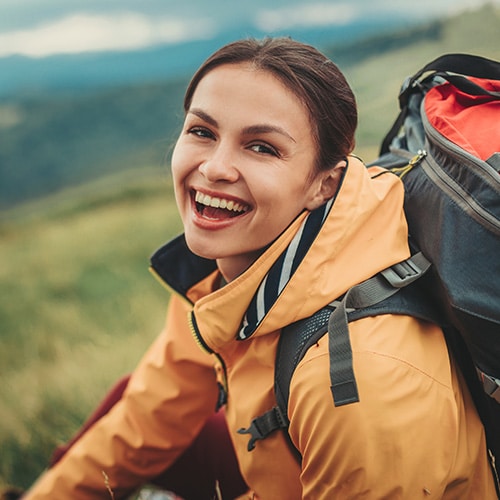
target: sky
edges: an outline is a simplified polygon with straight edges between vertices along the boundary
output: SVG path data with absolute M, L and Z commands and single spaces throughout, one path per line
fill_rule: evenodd
M 500 4 L 500 0 L 423 0 L 402 2 L 398 0 L 247 0 L 240 2 L 231 0 L 110 0 L 0 0 L 0 58 L 17 54 L 38 58 L 56 54 L 72 54 L 93 51 L 140 49 L 156 45 L 170 44 L 213 37 L 217 33 L 237 23 L 248 23 L 265 32 L 301 27 L 325 27 L 344 24 L 361 17 L 369 18 L 375 15 L 393 15 L 402 11 L 414 20 L 451 14 L 486 3 Z

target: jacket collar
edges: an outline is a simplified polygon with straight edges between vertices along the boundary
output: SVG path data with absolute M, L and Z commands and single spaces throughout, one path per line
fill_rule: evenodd
M 184 234 L 181 234 L 156 251 L 151 257 L 150 262 L 152 271 L 167 285 L 177 293 L 191 301 L 189 294 L 189 290 L 195 285 L 206 278 L 217 270 L 217 266 L 215 261 L 200 257 L 190 251 L 187 245 Z
M 309 316 L 345 292 L 349 287 L 366 279 L 389 266 L 408 257 L 407 228 L 403 210 L 404 191 L 399 178 L 379 168 L 368 169 L 359 161 L 351 158 L 343 183 L 331 211 L 309 250 L 264 318 L 253 332 L 253 336 L 259 336 L 282 328 L 286 325 Z M 287 249 L 309 214 L 305 211 L 290 226 L 261 256 L 247 271 L 221 289 L 217 285 L 219 278 L 215 262 L 199 258 L 190 252 L 182 235 L 155 253 L 152 259 L 153 270 L 173 289 L 189 299 L 194 305 L 194 313 L 199 331 L 206 343 L 215 351 L 237 338 L 244 316 L 263 281 L 274 264 Z

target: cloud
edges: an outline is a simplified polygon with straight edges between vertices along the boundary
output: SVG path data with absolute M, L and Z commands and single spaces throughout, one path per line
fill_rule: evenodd
M 377 1 L 369 0 L 332 1 L 328 2 L 302 0 L 297 3 L 281 7 L 268 8 L 269 3 L 272 7 L 272 0 L 268 0 L 266 7 L 258 11 L 255 20 L 256 27 L 265 32 L 275 32 L 293 28 L 343 25 L 362 17 L 368 20 L 374 16 L 389 16 L 396 15 L 400 17 L 405 16 L 412 19 L 420 19 L 431 18 L 437 15 L 450 15 L 471 8 L 477 8 L 487 3 L 500 6 L 500 0 L 420 0 L 416 2 L 405 3 L 400 0 L 381 0 Z
M 500 0 L 421 0 L 407 4 L 397 0 L 273 0 L 256 0 L 240 2 L 192 0 L 188 2 L 173 0 L 150 0 L 141 3 L 131 0 L 118 0 L 111 2 L 90 0 L 0 0 L 0 57 L 16 54 L 40 57 L 58 53 L 69 54 L 90 51 L 139 49 L 153 45 L 211 38 L 219 30 L 237 27 L 239 23 L 246 26 L 249 19 L 254 20 L 255 27 L 264 33 L 283 32 L 289 29 L 308 27 L 322 27 L 342 25 L 361 17 L 369 19 L 373 16 L 404 14 L 413 19 L 436 16 L 437 14 L 455 12 L 466 7 L 478 6 L 487 2 L 500 6 Z M 110 8 L 121 10 L 112 12 Z
M 37 26 L 31 29 L 0 33 L 0 57 L 16 54 L 20 54 L 35 57 L 42 57 L 57 53 L 64 53 L 69 54 L 90 51 L 138 49 L 157 44 L 174 43 L 192 39 L 201 39 L 209 37 L 213 34 L 214 26 L 210 21 L 202 19 L 197 20 L 163 17 L 153 18 L 142 14 L 131 12 L 123 12 L 110 15 L 103 15 L 79 13 L 48 23 Z
M 343 3 L 337 3 L 333 4 L 327 3 L 304 3 L 291 6 L 273 9 L 265 9 L 260 11 L 257 15 L 256 20 L 256 24 L 259 29 L 270 32 L 299 27 L 324 26 L 346 24 L 357 17 L 358 11 L 353 4 Z

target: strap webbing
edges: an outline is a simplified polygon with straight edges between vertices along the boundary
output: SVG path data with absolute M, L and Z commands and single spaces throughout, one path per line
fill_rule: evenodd
M 335 406 L 340 406 L 359 401 L 359 397 L 353 368 L 352 351 L 349 333 L 347 313 L 352 310 L 370 307 L 388 298 L 397 292 L 400 288 L 409 284 L 417 279 L 426 272 L 430 264 L 421 252 L 407 260 L 394 266 L 351 288 L 330 316 L 328 324 L 330 364 L 330 373 L 331 389 Z
M 277 405 L 265 413 L 253 419 L 248 428 L 240 428 L 237 433 L 250 435 L 247 450 L 253 450 L 257 440 L 263 439 L 276 430 L 282 429 L 287 430 L 289 423 L 287 412 L 289 396 L 290 382 L 295 369 L 309 347 L 328 332 L 329 338 L 331 388 L 335 406 L 351 403 L 359 400 L 352 365 L 352 352 L 350 343 L 348 326 L 349 316 L 356 318 L 377 314 L 398 313 L 415 314 L 419 317 L 432 318 L 433 314 L 412 300 L 412 308 L 390 305 L 386 307 L 379 303 L 396 294 L 399 290 L 422 276 L 430 266 L 429 261 L 419 252 L 405 261 L 392 266 L 362 283 L 351 288 L 342 299 L 333 302 L 311 316 L 286 327 L 282 332 L 277 350 L 275 372 L 275 392 Z

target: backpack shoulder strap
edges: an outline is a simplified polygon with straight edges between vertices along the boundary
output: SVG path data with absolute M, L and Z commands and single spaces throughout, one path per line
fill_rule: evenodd
M 289 422 L 287 412 L 289 393 L 289 386 L 294 370 L 309 348 L 327 332 L 328 326 L 328 319 L 334 308 L 330 306 L 326 306 L 309 317 L 289 325 L 282 330 L 278 344 L 275 363 L 275 380 L 274 389 L 277 404 L 267 412 L 253 419 L 249 427 L 237 430 L 241 434 L 250 434 L 249 442 L 247 447 L 248 451 L 254 450 L 256 440 L 263 439 L 276 430 L 281 429 L 288 430 Z
M 309 348 L 328 332 L 329 338 L 331 388 L 335 406 L 351 403 L 359 400 L 352 365 L 352 353 L 349 336 L 348 322 L 363 317 L 381 314 L 406 314 L 432 321 L 436 319 L 436 313 L 422 297 L 417 296 L 419 288 L 407 286 L 423 276 L 430 266 L 429 261 L 419 252 L 410 258 L 387 269 L 367 280 L 353 287 L 340 299 L 333 302 L 310 317 L 294 323 L 284 328 L 281 334 L 277 349 L 275 369 L 275 393 L 277 405 L 264 414 L 252 420 L 250 426 L 239 430 L 239 434 L 250 434 L 248 446 L 249 452 L 253 449 L 257 440 L 265 438 L 277 429 L 288 429 L 289 421 L 287 413 L 291 379 L 296 367 Z
M 380 304 L 385 300 L 390 298 L 399 291 L 424 275 L 431 265 L 421 252 L 381 272 L 369 279 L 349 289 L 328 320 L 331 390 L 335 406 L 341 406 L 359 401 L 357 388 L 353 370 L 352 353 L 348 328 L 348 313 L 352 313 L 350 320 L 378 314 L 398 313 L 413 314 L 413 310 L 401 310 L 393 304 Z M 375 304 L 380 307 L 374 308 Z

